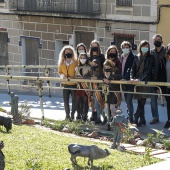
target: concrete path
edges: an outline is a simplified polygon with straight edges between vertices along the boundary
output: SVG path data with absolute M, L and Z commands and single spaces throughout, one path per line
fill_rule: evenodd
M 145 126 L 143 124 L 140 128 L 139 126 L 139 130 L 140 132 L 145 134 L 150 133 L 156 133 L 156 130 L 163 130 L 163 133 L 168 136 L 170 136 L 170 131 L 167 131 L 169 130 L 163 128 L 165 123 L 167 120 L 166 106 L 164 106 L 164 107 L 159 104 L 159 108 L 160 122 L 156 124 L 152 125 L 148 123 L 152 120 L 152 119 L 150 103 L 148 100 L 145 106 L 145 114 L 146 120 L 147 122 Z M 44 95 L 42 98 L 43 102 L 44 114 L 45 118 L 47 118 L 57 120 L 63 120 L 65 119 L 65 115 L 63 99 L 55 96 L 49 97 Z M 42 116 L 39 99 L 38 95 L 24 94 L 19 94 L 21 93 L 17 94 L 19 97 L 19 102 L 20 104 L 26 102 L 32 107 L 31 110 L 31 117 L 37 118 L 41 118 Z M 0 96 L 0 105 L 5 109 L 8 111 L 10 111 L 10 105 L 8 104 L 10 101 L 11 100 L 9 94 L 3 93 L 1 93 Z M 125 102 L 122 102 L 121 107 L 121 108 L 124 112 L 125 116 L 127 116 Z M 137 106 L 135 99 L 134 101 L 134 110 L 136 110 L 136 106 Z M 89 117 L 91 116 L 91 110 L 89 110 L 88 118 Z

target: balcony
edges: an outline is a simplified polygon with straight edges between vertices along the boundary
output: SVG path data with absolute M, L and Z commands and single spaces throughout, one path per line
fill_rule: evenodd
M 11 8 L 11 10 L 15 11 L 34 12 L 49 13 L 68 14 L 88 15 L 100 15 L 101 12 L 100 7 L 100 0 L 11 0 L 10 4 Z

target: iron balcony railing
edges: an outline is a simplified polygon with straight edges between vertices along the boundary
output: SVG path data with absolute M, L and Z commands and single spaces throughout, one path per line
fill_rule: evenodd
M 44 12 L 53 13 L 66 14 L 70 14 L 89 15 L 100 15 L 101 11 L 100 6 L 100 0 L 11 0 L 11 10 L 21 11 L 32 12 Z

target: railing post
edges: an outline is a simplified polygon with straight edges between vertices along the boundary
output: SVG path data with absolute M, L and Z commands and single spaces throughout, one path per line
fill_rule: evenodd
M 36 84 L 38 87 L 38 91 L 40 103 L 41 113 L 42 113 L 41 126 L 43 124 L 44 118 L 44 111 L 43 106 L 42 93 L 43 88 L 42 84 L 43 84 L 42 80 L 40 80 L 38 79 L 36 83 Z

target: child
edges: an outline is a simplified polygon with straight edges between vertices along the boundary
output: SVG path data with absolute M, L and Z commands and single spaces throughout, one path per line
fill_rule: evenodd
M 105 84 L 109 84 L 109 88 L 109 91 L 119 91 L 119 84 L 110 84 L 109 83 L 111 79 L 112 80 L 120 80 L 121 78 L 121 72 L 119 70 L 111 60 L 107 59 L 104 63 L 103 66 L 103 70 L 104 76 L 103 80 Z M 113 117 L 117 114 L 115 113 L 116 111 L 116 106 L 119 102 L 119 106 L 121 101 L 121 96 L 119 92 L 110 92 L 109 93 L 105 99 L 105 103 L 107 111 L 107 116 L 108 120 L 107 120 L 110 124 L 111 119 L 110 114 L 110 110 L 111 112 L 112 117 Z

